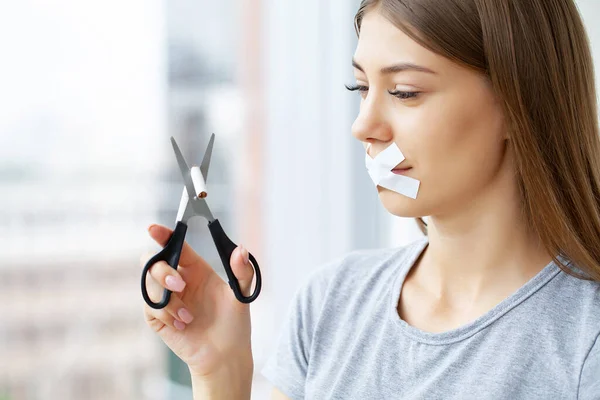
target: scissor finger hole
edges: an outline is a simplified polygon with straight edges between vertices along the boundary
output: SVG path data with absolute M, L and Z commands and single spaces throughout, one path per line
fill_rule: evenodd
M 254 257 L 250 257 L 249 262 L 253 269 L 253 274 L 252 281 L 248 289 L 241 291 L 244 296 L 244 297 L 248 297 L 252 295 L 256 289 L 256 285 L 258 284 L 258 277 L 259 273 L 257 268 L 257 264 L 251 259 Z

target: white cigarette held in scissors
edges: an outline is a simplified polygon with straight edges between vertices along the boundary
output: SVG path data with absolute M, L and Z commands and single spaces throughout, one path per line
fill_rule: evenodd
M 207 191 L 206 184 L 199 167 L 197 166 L 191 166 L 191 177 L 196 194 L 198 198 L 205 198 L 207 195 Z

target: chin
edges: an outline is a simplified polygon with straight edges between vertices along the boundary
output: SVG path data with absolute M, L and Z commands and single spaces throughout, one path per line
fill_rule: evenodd
M 379 197 L 385 209 L 392 214 L 399 217 L 414 218 L 420 217 L 424 215 L 419 204 L 418 199 L 414 199 L 387 189 L 377 186 Z

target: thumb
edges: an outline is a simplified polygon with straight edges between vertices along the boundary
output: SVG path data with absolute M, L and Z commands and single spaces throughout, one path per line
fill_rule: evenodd
M 167 243 L 173 233 L 171 229 L 161 225 L 153 224 L 148 227 L 148 232 L 151 237 L 160 245 L 164 247 Z
M 254 274 L 254 270 L 249 260 L 248 250 L 242 246 L 238 246 L 233 252 L 231 256 L 230 263 L 233 272 L 239 283 L 242 294 L 247 297 L 251 295 L 251 287 Z

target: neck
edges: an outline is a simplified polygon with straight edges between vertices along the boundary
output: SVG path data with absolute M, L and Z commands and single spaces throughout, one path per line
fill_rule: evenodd
M 543 247 L 538 238 L 525 224 L 522 219 L 516 190 L 507 189 L 507 185 L 499 182 L 470 204 L 460 207 L 460 212 L 455 212 L 445 215 L 431 216 L 428 223 L 429 244 L 414 271 L 416 280 L 435 300 L 457 308 L 463 308 L 491 298 L 505 297 L 523 285 L 540 271 L 551 261 L 551 257 Z

